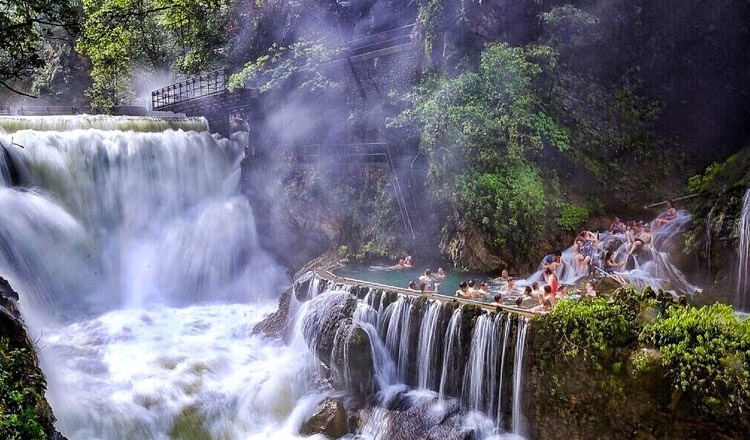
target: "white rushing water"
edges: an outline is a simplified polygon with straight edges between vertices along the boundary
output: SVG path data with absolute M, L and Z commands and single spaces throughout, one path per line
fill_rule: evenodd
M 384 308 L 384 299 L 371 294 L 355 302 L 348 286 L 327 284 L 324 296 L 320 278 L 308 273 L 293 287 L 289 307 L 291 319 L 281 342 L 251 334 L 253 326 L 276 308 L 277 296 L 291 281 L 259 244 L 251 206 L 236 191 L 243 142 L 218 139 L 203 131 L 164 130 L 174 126 L 202 128 L 203 120 L 168 121 L 91 117 L 60 118 L 12 118 L 0 121 L 0 140 L 6 148 L 0 151 L 0 272 L 21 293 L 20 306 L 41 351 L 42 366 L 48 378 L 48 398 L 58 419 L 57 428 L 71 440 L 230 440 L 299 438 L 300 427 L 325 397 L 343 397 L 331 384 L 337 380 L 352 388 L 350 340 L 367 335 L 373 362 L 374 405 L 357 438 L 388 439 L 395 435 L 461 438 L 469 430 L 476 439 L 502 438 L 505 434 L 498 424 L 502 394 L 495 391 L 503 373 L 510 319 L 486 314 L 477 317 L 472 335 L 461 335 L 462 308 L 455 309 L 444 335 L 439 333 L 444 309 L 439 301 L 426 301 L 421 308 L 421 325 L 411 325 L 419 310 L 413 298 L 400 295 Z M 346 309 L 351 314 L 334 326 L 331 377 L 307 347 L 320 347 L 329 335 L 322 321 Z M 515 355 L 523 356 L 523 330 Z M 514 427 L 518 384 L 514 375 Z
M 311 359 L 300 355 L 300 347 L 275 345 L 250 334 L 251 327 L 276 304 L 275 298 L 289 282 L 285 273 L 259 246 L 251 208 L 245 199 L 236 195 L 236 180 L 242 144 L 218 139 L 205 132 L 164 130 L 173 126 L 203 129 L 205 120 L 163 121 L 133 118 L 73 117 L 65 118 L 2 118 L 0 140 L 5 147 L 0 153 L 0 271 L 21 294 L 19 305 L 41 350 L 42 366 L 48 378 L 48 396 L 58 420 L 58 428 L 72 440 L 199 438 L 234 439 L 295 437 L 301 419 L 323 389 L 305 389 L 311 381 L 298 379 L 310 369 Z
M 745 311 L 750 311 L 750 188 L 747 189 L 743 201 L 743 207 L 741 213 L 739 229 L 738 266 L 735 304 L 738 310 Z

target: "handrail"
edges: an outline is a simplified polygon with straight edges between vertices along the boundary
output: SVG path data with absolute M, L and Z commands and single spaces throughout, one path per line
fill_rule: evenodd
M 339 276 L 334 274 L 329 269 L 316 269 L 312 271 L 323 278 L 344 284 L 357 285 L 380 289 L 393 291 L 402 294 L 415 297 L 423 296 L 421 293 L 399 287 Z M 457 301 L 462 304 L 470 304 L 479 306 L 486 310 L 491 312 L 499 309 L 529 317 L 538 316 L 526 309 L 511 306 L 490 304 L 468 299 L 458 298 L 441 294 L 432 294 L 427 297 L 443 302 Z
M 161 110 L 175 104 L 189 101 L 197 98 L 225 93 L 227 89 L 227 75 L 225 67 L 197 76 L 189 77 L 182 81 L 174 83 L 152 92 L 152 110 Z

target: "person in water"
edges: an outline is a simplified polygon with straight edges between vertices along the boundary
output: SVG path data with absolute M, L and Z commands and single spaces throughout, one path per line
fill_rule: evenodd
M 584 228 L 579 235 L 574 244 L 576 245 L 577 253 L 575 257 L 576 267 L 576 273 L 579 274 L 588 273 L 592 259 L 597 240 L 596 235 Z
M 425 284 L 426 284 L 427 290 L 433 291 L 434 289 L 434 278 L 433 278 L 431 273 L 431 269 L 427 268 L 428 269 L 425 269 L 422 276 L 420 276 L 419 281 Z
M 507 284 L 505 285 L 500 288 L 500 292 L 504 293 L 505 294 L 513 295 L 517 293 L 517 289 L 515 285 L 515 278 L 510 277 L 512 278 L 509 278 Z
M 608 276 L 616 281 L 624 287 L 628 285 L 627 279 L 626 281 L 623 276 L 615 272 L 617 270 L 621 268 L 625 265 L 625 262 L 619 262 L 619 263 L 614 260 L 613 252 L 608 250 L 605 255 L 604 264 L 603 270 L 606 272 Z
M 558 270 L 563 264 L 562 257 L 559 252 L 556 252 L 552 255 L 547 255 L 542 263 L 542 270 L 546 271 L 548 269 L 552 270 L 556 275 Z M 545 278 L 545 282 L 547 281 Z
M 531 312 L 538 313 L 542 314 L 550 312 L 552 308 L 552 304 L 550 300 L 544 300 L 543 304 L 539 305 L 535 307 L 530 310 Z
M 628 255 L 632 255 L 636 250 L 641 249 L 646 245 L 650 245 L 652 241 L 653 236 L 650 229 L 648 225 L 645 225 L 642 230 L 633 236 L 632 244 L 630 250 L 628 251 Z
M 667 223 L 671 222 L 673 220 L 677 217 L 677 210 L 674 201 L 670 200 L 667 203 L 668 209 L 659 215 L 654 221 L 653 226 L 654 230 L 655 230 Z
M 471 297 L 468 290 L 468 285 L 466 281 L 461 281 L 459 284 L 459 289 L 455 292 L 455 296 L 459 298 L 463 298 L 467 299 Z
M 592 297 L 592 298 L 597 296 L 597 293 L 594 288 L 592 282 L 587 282 L 585 285 L 585 289 L 583 293 L 583 296 L 588 297 Z
M 443 267 L 439 267 L 437 270 L 437 274 L 435 275 L 435 279 L 439 281 L 441 281 L 445 279 L 446 278 L 446 274 L 444 269 Z
M 623 223 L 619 217 L 615 217 L 608 231 L 612 234 L 622 234 L 626 232 L 627 230 L 627 226 L 624 222 Z
M 490 293 L 489 283 L 486 281 L 482 281 L 480 284 L 480 288 L 476 291 L 479 293 L 484 297 L 489 297 Z
M 549 269 L 547 269 L 545 278 L 547 279 L 547 286 L 544 287 L 550 287 L 552 296 L 556 295 L 558 287 L 558 280 L 557 276 L 554 272 Z
M 510 278 L 508 269 L 506 268 L 505 268 L 501 271 L 501 275 L 499 277 L 495 278 L 495 281 L 499 282 L 506 281 Z

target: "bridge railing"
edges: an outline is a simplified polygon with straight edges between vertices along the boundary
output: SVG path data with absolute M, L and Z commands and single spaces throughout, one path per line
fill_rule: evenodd
M 392 29 L 349 41 L 347 45 L 349 49 L 349 55 L 351 56 L 363 54 L 386 48 L 392 47 L 411 42 L 411 34 L 415 27 L 415 22 L 411 24 L 397 28 Z
M 173 104 L 185 102 L 196 98 L 224 93 L 227 89 L 227 75 L 226 70 L 222 68 L 202 75 L 188 78 L 180 82 L 172 84 L 152 92 L 152 110 L 161 110 L 166 108 Z
M 74 106 L 26 106 L 17 108 L 16 114 L 20 116 L 42 116 L 75 115 L 83 113 L 89 113 L 91 109 L 85 108 L 81 108 Z M 9 110 L 8 114 L 10 114 L 10 108 Z

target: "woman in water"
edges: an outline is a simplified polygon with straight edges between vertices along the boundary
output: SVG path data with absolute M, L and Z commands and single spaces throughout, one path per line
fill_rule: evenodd
M 661 226 L 673 220 L 677 217 L 677 211 L 675 203 L 671 200 L 667 201 L 668 209 L 662 213 L 654 220 L 653 225 L 654 230 L 658 229 Z

